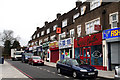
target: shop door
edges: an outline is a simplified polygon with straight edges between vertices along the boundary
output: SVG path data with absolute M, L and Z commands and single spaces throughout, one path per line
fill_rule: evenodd
M 91 49 L 89 48 L 83 48 L 82 53 L 83 55 L 80 56 L 80 59 L 84 60 L 86 63 L 91 64 Z
M 58 61 L 59 59 L 59 50 L 52 50 L 51 53 L 51 62 L 57 63 L 55 62 Z

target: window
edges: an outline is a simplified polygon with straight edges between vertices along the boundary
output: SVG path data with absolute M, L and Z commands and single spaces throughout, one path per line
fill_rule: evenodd
M 44 41 L 48 41 L 48 37 L 44 39 Z
M 92 10 L 100 6 L 102 2 L 102 0 L 92 0 L 90 3 L 90 10 Z
M 36 35 L 35 36 L 34 34 L 33 39 L 35 39 Z
M 53 27 L 53 31 L 55 31 L 57 26 L 58 25 L 54 25 Z
M 68 26 L 67 25 L 67 19 L 66 19 L 62 21 L 62 27 Z
M 86 8 L 86 6 L 83 6 L 82 8 L 81 6 L 81 14 L 82 16 L 85 12 Z
M 116 12 L 109 15 L 110 21 L 109 19 L 111 26 L 112 30 L 113 28 L 117 28 L 118 18 L 118 12 Z
M 71 38 L 74 37 L 74 29 L 71 29 L 70 32 L 70 36 Z
M 64 31 L 62 34 L 59 34 L 59 40 L 66 37 L 66 35 Z
M 44 35 L 44 31 L 42 31 L 41 34 L 42 37 Z
M 77 32 L 79 38 L 81 35 L 81 25 L 78 25 L 77 28 Z
M 78 13 L 74 15 L 73 18 L 73 23 L 74 21 L 77 17 L 79 17 L 80 14 Z
M 98 19 L 95 19 L 91 21 L 85 23 L 86 27 L 86 35 L 89 34 L 94 33 L 99 31 L 95 31 L 94 28 L 95 25 L 100 25 L 100 18 L 96 18 Z
M 51 33 L 50 32 L 50 28 L 47 29 L 47 34 Z
M 39 45 L 41 45 L 42 41 L 42 40 L 43 39 L 39 40 Z
M 39 32 L 37 35 L 37 39 L 39 36 Z
M 54 35 L 50 37 L 50 40 L 54 40 L 55 36 L 56 35 Z

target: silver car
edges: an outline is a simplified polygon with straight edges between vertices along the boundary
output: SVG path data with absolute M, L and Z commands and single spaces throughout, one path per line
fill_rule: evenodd
M 116 66 L 115 69 L 115 80 L 120 80 L 120 66 Z

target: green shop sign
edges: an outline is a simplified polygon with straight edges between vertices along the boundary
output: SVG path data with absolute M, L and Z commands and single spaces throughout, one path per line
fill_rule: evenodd
M 42 46 L 43 48 L 48 47 L 50 42 L 45 42 L 47 43 L 43 43 Z

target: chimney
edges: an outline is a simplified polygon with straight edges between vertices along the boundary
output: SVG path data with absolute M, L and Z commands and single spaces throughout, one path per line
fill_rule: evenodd
M 37 31 L 39 28 L 40 27 L 37 27 Z
M 45 25 L 49 24 L 48 23 L 48 21 L 45 21 Z
M 57 20 L 61 15 L 59 12 L 57 15 Z
M 77 1 L 76 2 L 76 7 L 79 7 L 82 3 L 83 2 L 79 0 Z

